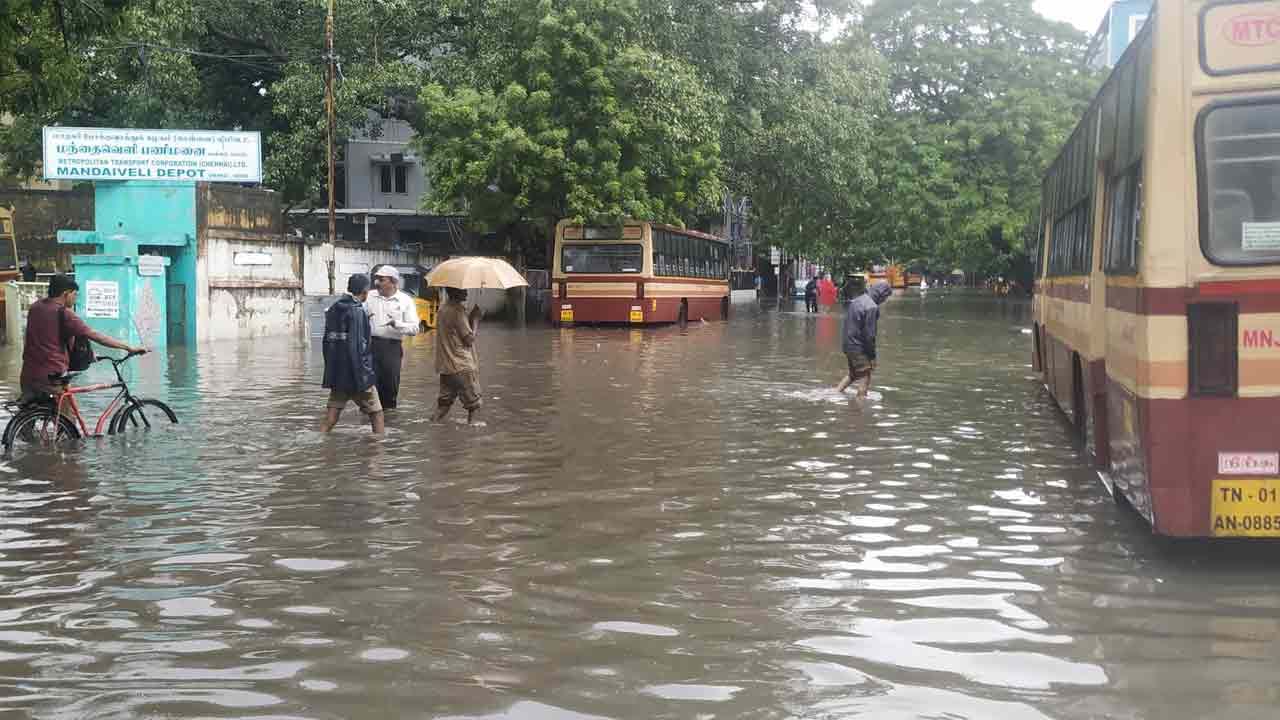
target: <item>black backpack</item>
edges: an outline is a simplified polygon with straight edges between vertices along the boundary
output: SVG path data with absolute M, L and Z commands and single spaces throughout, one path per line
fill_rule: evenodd
M 61 335 L 68 351 L 68 370 L 72 372 L 78 372 L 86 370 L 96 361 L 88 336 L 75 336 L 71 338 L 66 338 L 65 307 L 60 313 Z

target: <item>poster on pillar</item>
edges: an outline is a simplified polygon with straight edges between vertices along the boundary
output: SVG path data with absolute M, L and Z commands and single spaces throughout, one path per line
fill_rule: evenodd
M 119 299 L 119 283 L 111 281 L 88 281 L 86 285 L 86 296 L 85 313 L 86 317 L 96 319 L 119 319 L 120 304 Z

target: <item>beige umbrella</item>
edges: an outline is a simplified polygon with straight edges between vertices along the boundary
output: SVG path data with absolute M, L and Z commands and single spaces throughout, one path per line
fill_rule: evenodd
M 485 257 L 457 257 L 446 261 L 434 267 L 426 277 L 427 282 L 434 287 L 452 287 L 462 289 L 482 289 L 489 288 L 506 289 L 528 285 L 527 281 L 509 263 L 502 259 Z

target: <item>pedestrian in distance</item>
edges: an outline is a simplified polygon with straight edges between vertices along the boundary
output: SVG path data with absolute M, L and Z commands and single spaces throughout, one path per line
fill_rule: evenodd
M 825 307 L 835 306 L 836 302 L 837 290 L 828 273 L 823 273 L 818 284 L 818 301 L 820 306 Z
M 346 294 L 325 311 L 325 330 L 323 340 L 324 370 L 322 387 L 330 390 L 326 415 L 321 426 L 322 433 L 332 431 L 347 403 L 352 402 L 369 418 L 373 433 L 384 433 L 384 413 L 376 390 L 371 343 L 371 322 L 363 304 L 368 298 L 370 280 L 367 274 L 356 274 L 349 277 Z
M 366 310 L 370 317 L 372 328 L 372 346 L 377 389 L 381 406 L 385 411 L 397 408 L 403 356 L 403 338 L 418 334 L 420 323 L 413 298 L 399 289 L 401 277 L 397 269 L 390 265 L 383 265 L 374 272 L 375 293 L 371 294 L 365 303 Z
M 440 380 L 438 406 L 432 421 L 442 421 L 459 398 L 467 412 L 467 422 L 472 423 L 475 411 L 481 406 L 478 376 L 478 360 L 475 348 L 475 338 L 482 312 L 478 305 L 468 313 L 463 305 L 469 296 L 465 289 L 446 287 L 447 301 L 438 311 L 435 346 L 435 361 Z
M 34 266 L 29 258 L 25 258 L 19 268 L 22 282 L 37 282 L 37 268 Z
M 893 293 L 888 281 L 880 280 L 872 284 L 865 293 L 857 297 L 848 306 L 844 320 L 842 348 L 846 356 L 849 372 L 839 383 L 836 390 L 842 393 L 852 385 L 855 390 L 855 398 L 864 399 L 869 391 L 871 376 L 877 365 L 877 330 L 880 306 Z
M 818 296 L 818 280 L 816 276 L 812 276 L 806 284 L 804 290 L 804 297 L 806 305 L 806 312 L 816 312 L 818 308 L 817 298 Z

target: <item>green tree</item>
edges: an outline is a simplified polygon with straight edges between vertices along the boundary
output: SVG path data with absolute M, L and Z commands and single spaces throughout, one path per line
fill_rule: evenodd
M 899 174 L 899 179 L 881 177 L 881 186 L 902 193 L 895 203 L 874 202 L 871 225 L 895 229 L 896 240 L 885 239 L 886 245 L 905 244 L 898 257 L 920 254 L 913 246 L 933 247 L 925 257 L 989 274 L 1005 272 L 1025 250 L 1025 238 L 1038 221 L 1039 179 L 1092 97 L 1099 80 L 1082 65 L 1086 36 L 1065 25 L 1047 20 L 1032 10 L 1030 0 L 993 0 L 976 4 L 964 0 L 879 0 L 869 7 L 862 30 L 890 63 L 890 89 L 895 121 L 881 126 L 886 133 L 895 133 L 894 123 L 913 129 L 915 151 L 921 154 L 922 163 L 877 163 L 883 171 Z M 936 208 L 946 223 L 925 225 L 923 242 L 899 222 L 905 207 Z M 885 153 L 898 157 L 904 145 L 901 138 L 875 145 Z
M 464 83 L 430 83 L 420 94 L 421 115 L 416 122 L 419 150 L 427 162 L 431 191 L 427 205 L 441 212 L 468 212 L 477 223 L 496 228 L 521 220 L 536 221 L 548 230 L 561 217 L 584 222 L 614 222 L 630 216 L 677 223 L 717 202 L 721 188 L 718 134 L 721 122 L 718 97 L 706 88 L 689 64 L 641 45 L 636 4 L 614 0 L 511 0 L 504 4 L 504 32 L 492 33 Z

